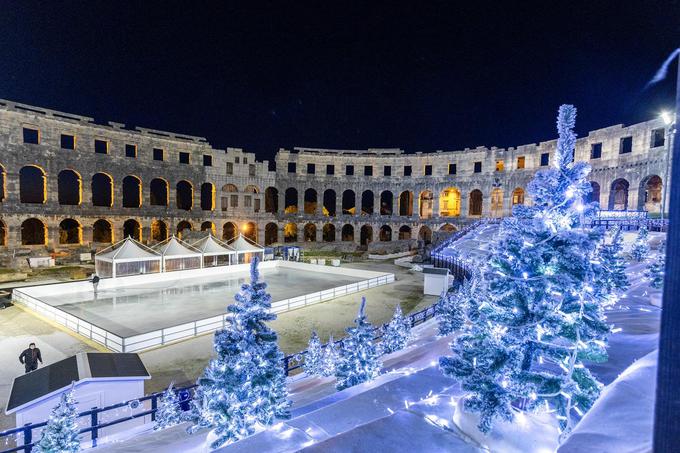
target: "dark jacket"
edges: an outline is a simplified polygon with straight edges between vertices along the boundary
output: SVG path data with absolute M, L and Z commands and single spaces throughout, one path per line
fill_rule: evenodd
M 39 348 L 32 349 L 28 348 L 23 351 L 19 357 L 20 363 L 27 365 L 32 365 L 37 364 L 38 360 L 42 363 L 41 353 Z

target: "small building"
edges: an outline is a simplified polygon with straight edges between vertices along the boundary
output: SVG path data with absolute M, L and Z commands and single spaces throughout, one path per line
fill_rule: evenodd
M 201 252 L 192 246 L 185 243 L 173 235 L 171 237 L 155 246 L 154 249 L 161 254 L 162 262 L 162 271 L 167 272 L 181 270 L 202 268 L 202 256 Z
M 128 236 L 127 238 L 97 253 L 95 257 L 95 268 L 98 276 L 103 278 L 110 277 L 114 278 L 119 277 L 151 273 L 157 273 L 161 271 L 161 257 L 159 253 Z
M 14 413 L 16 426 L 20 427 L 28 423 L 39 423 L 48 419 L 51 411 L 60 401 L 61 394 L 74 383 L 74 394 L 79 413 L 96 407 L 100 408 L 126 401 L 136 400 L 144 396 L 144 381 L 151 377 L 137 353 L 105 353 L 93 352 L 78 354 L 20 376 L 14 379 L 5 412 L 8 416 Z M 108 436 L 144 424 L 144 416 L 100 430 L 98 437 Z M 121 408 L 120 417 L 145 410 L 142 404 L 138 408 Z M 79 423 L 81 427 L 90 426 L 90 417 L 82 417 Z M 33 440 L 39 439 L 39 430 L 33 430 Z M 90 435 L 82 437 L 81 442 L 89 439 Z
M 448 290 L 450 285 L 449 270 L 445 268 L 423 267 L 424 283 L 424 295 L 432 295 L 439 296 Z
M 239 236 L 235 238 L 230 242 L 228 244 L 231 248 L 235 250 L 238 264 L 250 263 L 256 256 L 261 262 L 264 258 L 264 247 L 263 247 L 239 234 Z
M 232 264 L 236 261 L 236 251 L 234 250 L 225 243 L 214 237 L 210 231 L 206 236 L 193 243 L 192 246 L 203 254 L 203 267 L 226 266 Z

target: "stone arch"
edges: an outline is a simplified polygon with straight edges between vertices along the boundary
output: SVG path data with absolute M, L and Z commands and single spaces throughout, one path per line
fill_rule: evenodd
M 221 189 L 221 193 L 225 193 L 229 194 L 221 197 L 221 210 L 226 212 L 231 204 L 231 208 L 236 208 L 238 204 L 238 188 L 234 184 L 228 183 L 223 185 Z M 230 200 L 231 197 L 234 200 Z
M 0 166 L 0 203 L 3 202 L 6 196 L 6 172 L 5 168 L 1 163 Z
M 20 179 L 20 202 L 23 203 L 42 204 L 46 202 L 47 196 L 46 173 L 41 167 L 34 165 L 29 165 L 21 168 L 19 173 Z
M 61 221 L 59 225 L 59 244 L 64 245 L 69 245 L 76 244 L 78 245 L 82 243 L 82 229 L 80 223 L 72 218 L 68 218 Z
M 214 184 L 206 182 L 201 185 L 201 202 L 200 200 L 201 209 L 205 211 L 213 211 L 215 208 L 215 198 L 216 190 Z
M 629 188 L 630 184 L 626 179 L 622 178 L 618 178 L 612 182 L 609 200 L 609 210 L 627 210 L 628 208 Z
M 356 196 L 353 190 L 348 189 L 343 192 L 342 199 L 342 214 L 351 215 L 355 215 L 356 211 Z
M 406 225 L 404 225 L 399 228 L 399 231 L 398 236 L 399 240 L 410 240 L 412 236 L 412 228 Z
M 114 240 L 112 223 L 105 219 L 99 219 L 93 223 L 92 232 L 92 242 L 97 243 L 113 243 Z
M 287 243 L 298 242 L 298 231 L 297 224 L 291 222 L 284 225 L 284 242 Z
M 265 241 L 264 245 L 267 246 L 278 242 L 278 227 L 276 223 L 270 222 L 265 225 Z
M 384 215 L 389 216 L 393 214 L 394 194 L 390 191 L 383 191 L 380 195 L 380 215 Z
M 644 210 L 655 213 L 661 212 L 662 194 L 663 187 L 662 180 L 658 175 L 650 175 L 641 180 L 638 199 L 638 210 Z
M 455 187 L 446 187 L 440 194 L 440 215 L 443 217 L 456 217 L 460 216 L 461 210 L 461 195 L 460 190 Z
M 138 241 L 142 241 L 142 229 L 140 224 L 137 220 L 133 219 L 127 219 L 123 225 L 123 237 L 125 238 L 130 237 Z
M 369 225 L 363 225 L 360 230 L 360 243 L 362 246 L 366 246 L 370 244 L 373 240 L 373 228 Z
M 0 247 L 4 247 L 7 246 L 7 242 L 8 232 L 6 224 L 1 220 L 0 221 Z
M 331 189 L 326 189 L 323 194 L 323 215 L 333 217 L 335 217 L 337 213 L 336 198 L 336 194 L 335 190 Z
M 304 225 L 303 232 L 303 240 L 306 242 L 315 242 L 316 240 L 316 231 L 317 229 L 315 224 L 312 223 L 308 223 Z
M 245 189 L 244 188 L 244 193 L 258 194 L 260 193 L 260 189 L 257 186 L 253 185 L 247 185 Z
M 132 175 L 128 175 L 123 180 L 123 207 L 128 208 L 137 208 L 141 207 L 142 201 L 142 189 L 141 180 L 139 177 Z
M 454 225 L 447 223 L 446 223 L 439 228 L 439 231 L 450 233 L 457 231 L 457 229 Z
M 274 187 L 267 187 L 265 190 L 265 213 L 278 213 L 278 189 Z
M 418 235 L 419 239 L 423 241 L 427 244 L 431 243 L 432 239 L 432 230 L 427 226 L 422 226 L 419 231 Z
M 188 181 L 184 180 L 180 180 L 176 185 L 176 205 L 177 209 L 184 210 L 191 210 L 193 206 L 193 188 L 192 184 Z
M 237 237 L 238 231 L 237 227 L 236 226 L 233 222 L 227 222 L 223 225 L 222 230 L 222 239 L 226 241 L 228 241 Z
M 186 220 L 182 220 L 177 224 L 176 231 L 176 235 L 180 240 L 185 235 L 185 231 L 192 231 L 193 228 L 191 223 L 190 222 Z
M 428 190 L 423 190 L 419 196 L 419 214 L 420 218 L 427 219 L 432 217 L 433 213 L 433 203 L 434 199 L 432 191 Z
M 284 199 L 284 213 L 297 213 L 299 208 L 298 205 L 298 192 L 296 188 L 290 187 L 285 190 Z
M 519 187 L 518 187 L 513 190 L 511 198 L 511 207 L 514 207 L 516 205 L 524 205 L 525 201 L 525 192 L 523 188 Z
M 407 190 L 400 193 L 399 198 L 399 216 L 413 216 L 413 196 L 414 198 L 413 192 Z
M 151 240 L 157 242 L 162 242 L 168 238 L 168 229 L 167 225 L 164 221 L 160 220 L 155 220 L 151 222 L 150 231 Z
M 205 221 L 201 223 L 201 231 L 208 231 L 212 234 L 215 235 L 216 231 L 216 228 L 214 223 L 210 221 Z
M 61 171 L 58 175 L 58 201 L 60 205 L 80 205 L 82 200 L 82 180 L 80 174 L 71 169 L 67 169 Z
M 379 240 L 382 242 L 387 242 L 392 241 L 392 228 L 388 225 L 384 225 L 380 227 L 379 234 Z
M 350 224 L 344 224 L 341 230 L 341 240 L 346 242 L 347 241 L 354 241 L 354 227 Z
M 91 200 L 93 206 L 112 207 L 113 205 L 113 177 L 105 173 L 96 173 L 92 176 L 91 183 Z
M 234 184 L 228 183 L 222 187 L 221 191 L 224 192 L 230 193 L 234 193 L 238 192 L 238 189 Z
M 317 209 L 318 201 L 318 195 L 316 190 L 311 188 L 307 188 L 304 193 L 304 214 L 315 214 Z
M 169 185 L 167 181 L 162 178 L 153 178 L 150 183 L 150 204 L 156 206 L 168 206 L 169 198 Z
M 243 225 L 242 231 L 244 237 L 256 243 L 258 242 L 258 234 L 257 225 L 253 222 L 247 222 L 247 223 Z
M 47 227 L 44 222 L 36 218 L 30 218 L 21 223 L 21 245 L 47 245 Z
M 323 226 L 322 233 L 322 240 L 325 242 L 335 242 L 336 230 L 335 226 L 330 223 L 328 223 Z
M 469 216 L 482 216 L 483 194 L 479 189 L 474 189 L 476 190 L 471 191 L 469 195 Z
M 498 188 L 494 188 L 491 192 L 491 217 L 503 217 L 503 193 L 502 189 Z
M 374 214 L 374 195 L 373 191 L 369 190 L 365 190 L 362 194 L 361 201 L 361 215 L 370 215 Z

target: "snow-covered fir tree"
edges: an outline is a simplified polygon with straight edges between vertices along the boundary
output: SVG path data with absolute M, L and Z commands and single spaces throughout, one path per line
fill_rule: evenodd
M 406 345 L 411 337 L 411 321 L 406 317 L 404 317 L 399 304 L 398 303 L 390 323 L 385 326 L 384 331 L 380 345 L 380 353 L 387 354 L 403 349 Z
M 620 228 L 613 228 L 608 235 L 612 238 L 607 243 L 607 237 L 605 236 L 599 246 L 597 257 L 601 265 L 600 288 L 607 296 L 615 296 L 615 294 L 625 291 L 629 286 L 629 282 L 626 273 L 626 262 L 623 253 L 623 237 Z
M 332 335 L 331 335 L 326 345 L 323 349 L 323 353 L 321 367 L 321 376 L 327 377 L 335 375 L 336 367 L 340 357 L 340 353 L 335 343 Z
M 76 403 L 74 399 L 74 384 L 72 384 L 70 389 L 61 394 L 59 404 L 52 409 L 47 424 L 43 430 L 40 439 L 32 450 L 35 453 L 72 453 L 79 452 L 81 448 L 79 437 L 79 428 L 77 422 L 78 415 Z
M 476 291 L 478 287 L 478 277 L 473 275 L 468 279 L 466 278 L 460 285 L 451 287 L 439 300 L 436 309 L 436 317 L 438 322 L 439 336 L 447 336 L 461 329 L 466 321 L 469 309 L 477 304 L 476 300 L 479 300 L 479 295 Z
M 199 386 L 194 401 L 194 413 L 198 419 L 190 431 L 205 427 L 213 427 L 211 448 L 216 448 L 248 436 L 260 428 L 271 424 L 276 420 L 290 417 L 285 375 L 282 363 L 283 355 L 277 345 L 277 334 L 265 324 L 276 319 L 276 314 L 270 313 L 271 297 L 266 291 L 266 283 L 260 281 L 257 258 L 250 263 L 251 283 L 242 285 L 240 292 L 235 297 L 236 302 L 228 307 L 227 327 L 215 333 L 214 346 L 217 357 L 211 361 L 198 382 Z
M 464 402 L 464 409 L 480 414 L 479 430 L 488 433 L 496 419 L 513 420 L 516 411 L 537 409 L 547 404 L 555 410 L 564 433 L 572 429 L 572 412 L 583 413 L 589 409 L 600 393 L 601 385 L 588 370 L 586 362 L 607 360 L 606 344 L 609 328 L 604 315 L 604 305 L 608 299 L 597 278 L 603 273 L 596 253 L 602 238 L 602 231 L 585 228 L 585 219 L 591 215 L 593 204 L 583 205 L 583 196 L 592 190 L 586 178 L 590 171 L 588 163 L 573 161 L 576 136 L 573 131 L 577 110 L 569 104 L 559 108 L 557 126 L 559 137 L 551 168 L 538 172 L 527 188 L 534 205 L 515 207 L 512 218 L 505 219 L 500 228 L 500 239 L 483 269 L 486 294 L 479 302 L 475 322 L 466 323 L 465 331 L 452 344 L 453 356 L 440 359 L 440 366 L 443 372 L 459 381 L 468 395 Z
M 183 413 L 180 407 L 179 399 L 173 387 L 173 383 L 171 383 L 161 396 L 161 401 L 155 416 L 154 430 L 159 430 L 175 426 L 183 421 Z
M 336 389 L 341 390 L 365 382 L 372 380 L 379 375 L 381 367 L 378 350 L 373 341 L 373 326 L 366 320 L 365 307 L 366 300 L 362 297 L 361 305 L 354 326 L 346 329 L 348 336 L 343 340 L 340 358 L 336 367 Z
M 645 259 L 649 253 L 648 235 L 648 231 L 646 227 L 643 226 L 639 228 L 637 236 L 635 241 L 631 249 L 631 256 L 635 261 L 639 262 Z
M 663 248 L 662 248 L 660 253 L 657 254 L 647 268 L 645 272 L 645 276 L 650 280 L 650 284 L 653 288 L 658 289 L 662 288 L 664 283 L 665 269 L 665 254 Z
M 316 331 L 313 331 L 305 355 L 303 366 L 304 371 L 310 376 L 317 376 L 321 374 L 323 354 L 321 342 Z

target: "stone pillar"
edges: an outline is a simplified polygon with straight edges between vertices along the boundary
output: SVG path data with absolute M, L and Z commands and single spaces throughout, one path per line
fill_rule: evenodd
M 413 192 L 412 209 L 412 216 L 416 218 L 420 218 L 419 205 L 419 195 L 420 194 L 415 191 Z
M 461 192 L 460 209 L 461 217 L 465 217 L 465 218 L 469 217 L 469 201 L 470 199 L 469 192 Z
M 302 190 L 298 189 L 297 194 L 297 207 L 298 213 L 304 213 L 304 190 Z
M 315 242 L 322 242 L 323 238 L 323 224 L 315 224 Z
M 440 203 L 440 194 L 434 191 L 433 192 L 433 203 L 432 214 L 432 218 L 438 218 L 440 213 L 440 207 L 439 209 Z
M 277 208 L 276 210 L 279 215 L 283 215 L 285 210 L 285 191 L 283 192 L 278 192 L 276 196 L 277 202 Z
M 374 191 L 373 208 L 374 215 L 380 215 L 381 204 L 380 201 L 381 200 L 380 193 L 375 193 Z
M 257 231 L 257 243 L 264 246 L 265 240 L 265 225 L 261 223 L 257 223 L 256 225 Z

